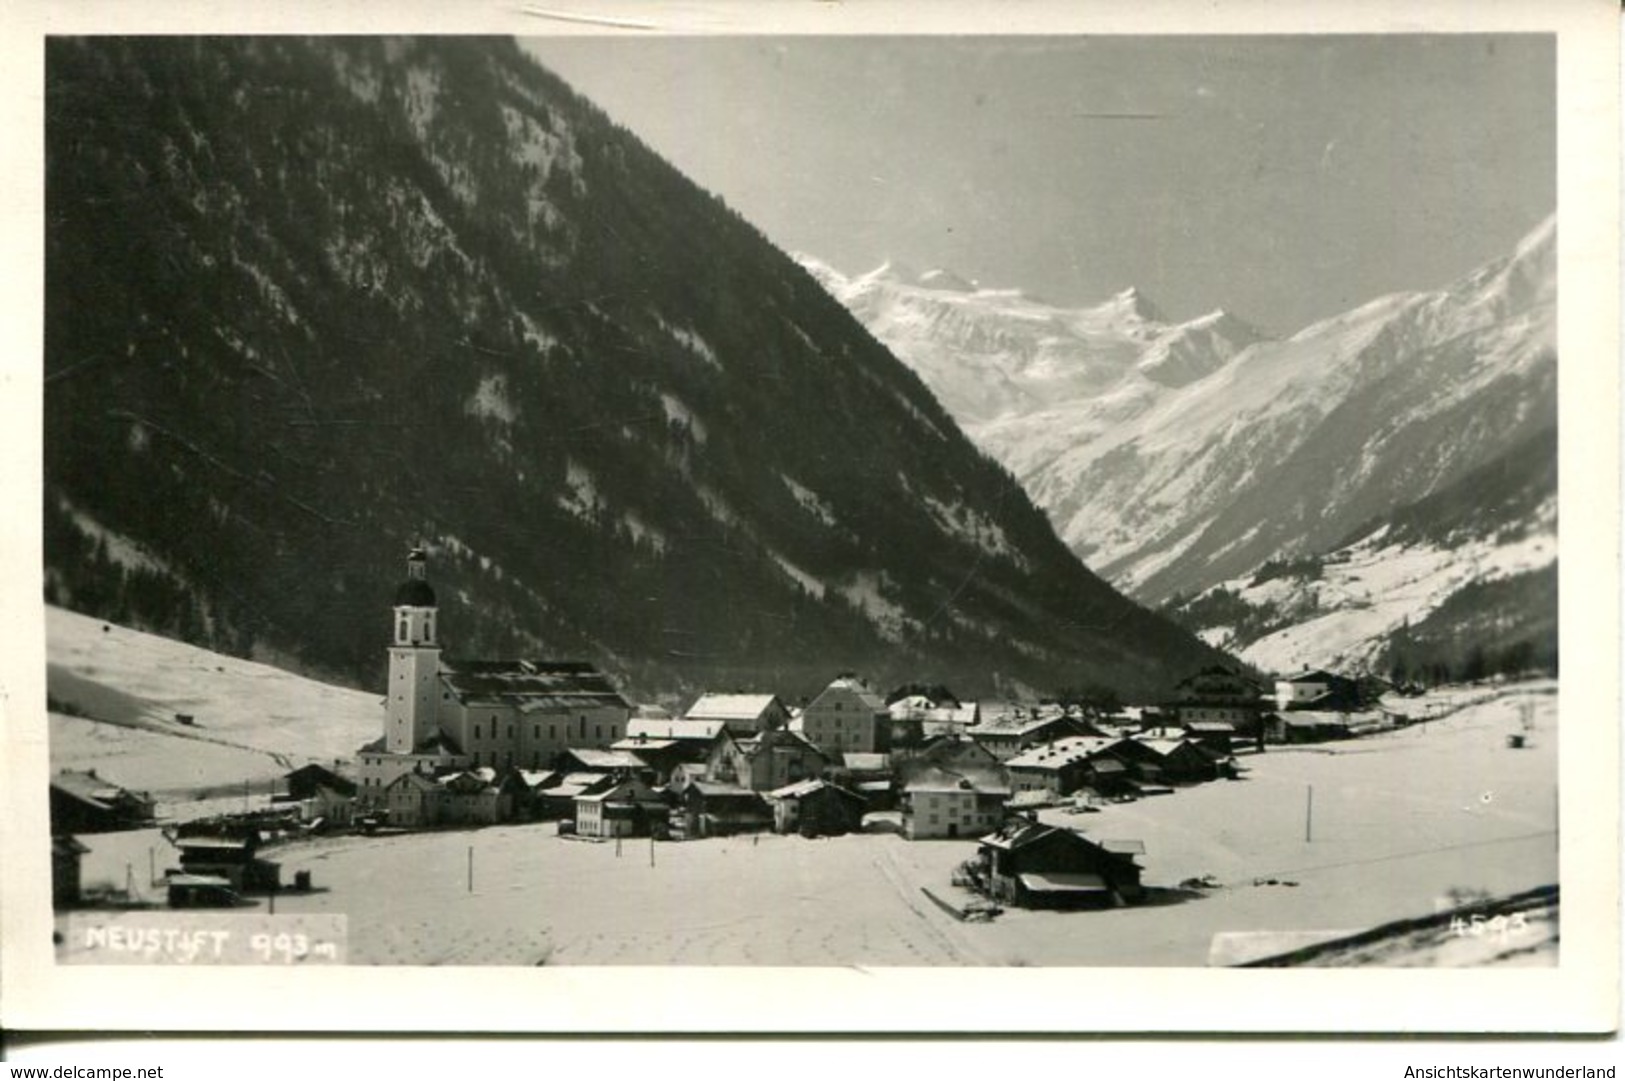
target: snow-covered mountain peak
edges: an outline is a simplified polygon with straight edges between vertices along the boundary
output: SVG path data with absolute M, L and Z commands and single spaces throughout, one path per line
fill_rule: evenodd
M 1217 371 L 1243 350 L 1266 338 L 1258 329 L 1222 309 L 1217 310 L 1169 329 L 1152 343 L 1136 366 L 1137 372 L 1154 382 L 1170 388 L 1183 387 Z
M 917 282 L 920 287 L 938 291 L 961 293 L 974 293 L 978 291 L 978 285 L 948 269 L 934 268 L 920 275 Z
M 1131 286 L 1114 295 L 1102 308 L 1119 313 L 1128 318 L 1150 323 L 1164 324 L 1167 320 L 1157 305 L 1135 286 Z
M 920 283 L 920 274 L 907 264 L 897 260 L 887 259 L 879 266 L 855 279 L 852 284 L 856 286 L 872 285 L 882 283 L 894 285 L 913 286 Z

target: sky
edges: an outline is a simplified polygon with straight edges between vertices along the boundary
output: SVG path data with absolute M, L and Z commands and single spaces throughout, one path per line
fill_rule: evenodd
M 569 37 L 524 39 L 526 49 L 699 184 L 720 196 L 783 249 L 816 257 L 851 275 L 890 260 L 921 270 L 944 266 L 989 288 L 1017 288 L 1058 305 L 1089 305 L 1135 285 L 1174 320 L 1225 308 L 1276 334 L 1286 334 L 1389 292 L 1439 288 L 1510 248 L 1556 208 L 1555 46 L 1546 35 L 1316 35 L 1279 37 Z

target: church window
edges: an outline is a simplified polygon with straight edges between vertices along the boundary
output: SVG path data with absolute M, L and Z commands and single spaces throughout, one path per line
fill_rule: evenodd
M 406 641 L 408 634 L 406 618 L 403 618 L 399 621 L 397 637 L 399 641 Z
M 480 726 L 477 722 L 474 727 L 474 737 L 477 741 L 481 736 L 481 731 Z

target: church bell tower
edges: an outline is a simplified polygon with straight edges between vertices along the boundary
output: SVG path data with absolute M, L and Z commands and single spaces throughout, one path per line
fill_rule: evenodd
M 390 651 L 385 735 L 387 752 L 405 755 L 439 731 L 437 683 L 440 653 L 436 635 L 437 599 L 427 580 L 427 555 L 420 546 L 409 553 L 406 578 L 395 591 L 393 636 Z

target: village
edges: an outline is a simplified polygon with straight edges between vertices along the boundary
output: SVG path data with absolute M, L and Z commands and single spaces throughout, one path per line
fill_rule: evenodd
M 779 836 L 803 843 L 857 834 L 900 844 L 957 840 L 913 864 L 885 854 L 891 879 L 913 883 L 931 910 L 957 923 L 988 923 L 1009 909 L 1105 911 L 1195 899 L 1223 884 L 1210 872 L 1165 880 L 1146 875 L 1157 853 L 1126 828 L 1130 805 L 1192 799 L 1200 790 L 1246 785 L 1259 763 L 1282 753 L 1396 734 L 1439 715 L 1438 704 L 1414 706 L 1394 689 L 1316 669 L 1266 682 L 1236 669 L 1212 666 L 1187 676 L 1159 704 L 1105 709 L 1076 703 L 960 701 L 948 688 L 911 685 L 884 695 L 853 673 L 838 674 L 816 696 L 792 706 L 768 688 L 702 692 L 681 715 L 628 701 L 600 671 L 585 663 L 458 661 L 441 658 L 436 603 L 423 550 L 413 550 L 395 600 L 383 734 L 346 761 L 311 762 L 288 771 L 258 805 L 161 823 L 164 845 L 126 862 L 123 889 L 85 889 L 80 870 L 87 835 L 158 827 L 153 800 L 93 771 L 61 770 L 52 777 L 53 893 L 59 911 L 98 905 L 162 904 L 170 907 L 297 906 L 302 898 L 345 911 L 350 904 L 304 855 L 320 844 L 386 846 L 412 836 L 469 837 L 492 828 L 587 846 L 610 846 L 617 861 L 631 841 L 647 839 L 650 867 L 666 842 L 711 844 L 720 855 Z M 1498 737 L 1506 750 L 1520 749 L 1533 730 L 1531 699 Z M 468 889 L 475 888 L 474 845 L 468 844 Z M 1312 785 L 1303 828 L 1312 833 Z M 802 850 L 816 862 L 830 849 Z M 282 866 L 303 863 L 286 882 Z M 135 886 L 139 862 L 149 888 Z

